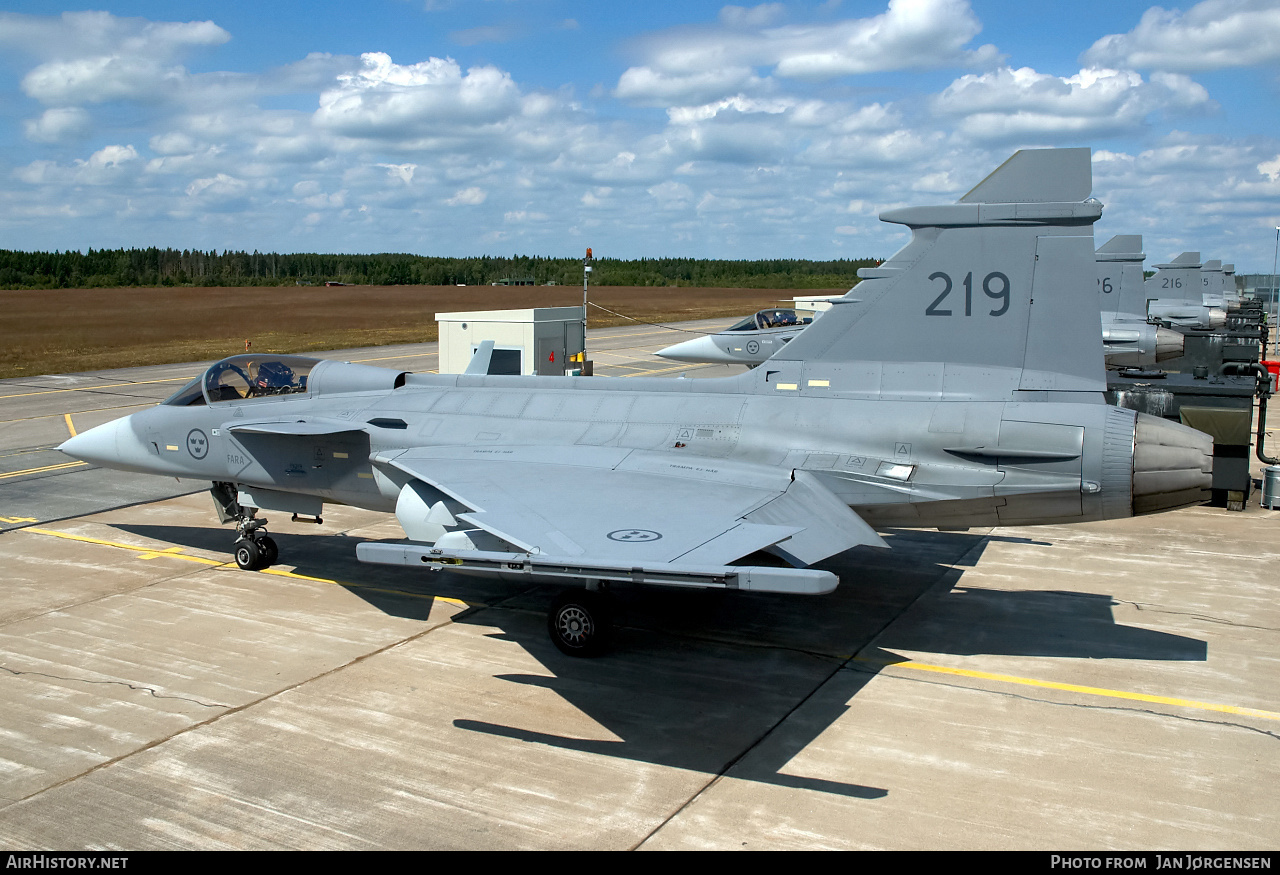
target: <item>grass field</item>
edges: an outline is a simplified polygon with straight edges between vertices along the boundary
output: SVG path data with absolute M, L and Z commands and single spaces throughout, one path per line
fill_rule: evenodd
M 437 340 L 436 312 L 581 305 L 582 289 L 574 286 L 539 287 L 349 286 L 335 287 L 77 289 L 38 291 L 0 291 L 0 378 L 215 359 L 244 351 L 245 340 L 251 340 L 254 352 L 299 352 Z M 691 288 L 603 287 L 590 289 L 590 300 L 610 309 L 653 323 L 744 315 L 776 304 L 792 293 L 779 290 Z M 589 308 L 589 327 L 629 324 L 626 320 Z M 840 294 L 846 290 L 804 290 L 802 294 Z

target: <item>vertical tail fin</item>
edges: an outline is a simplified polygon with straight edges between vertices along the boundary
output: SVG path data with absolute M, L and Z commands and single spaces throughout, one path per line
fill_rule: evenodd
M 1201 269 L 1201 292 L 1203 302 L 1207 305 L 1219 307 L 1227 306 L 1225 276 L 1221 260 L 1204 260 Z
M 759 370 L 767 381 L 771 374 L 802 377 L 805 384 L 863 397 L 1009 399 L 1028 398 L 1030 392 L 1103 392 L 1105 383 L 1092 227 L 1103 207 L 1088 197 L 1092 183 L 1088 148 L 1020 151 L 953 205 L 904 208 L 881 213 L 880 220 L 905 225 L 912 230 L 912 241 L 882 266 L 858 272 L 864 281 Z
M 1234 263 L 1225 263 L 1222 265 L 1223 271 L 1223 288 L 1224 298 L 1227 303 L 1236 307 L 1240 304 L 1240 295 L 1237 287 L 1235 275 L 1235 267 Z
M 1142 265 L 1145 258 L 1142 235 L 1117 235 L 1096 251 L 1099 296 L 1103 314 L 1115 317 L 1127 316 L 1138 321 L 1145 321 L 1147 317 L 1145 279 Z
M 1157 271 L 1154 276 L 1146 280 L 1146 298 L 1151 299 L 1182 300 L 1200 303 L 1202 299 L 1200 270 L 1202 266 L 1200 252 L 1187 251 L 1182 253 L 1170 263 L 1155 265 Z

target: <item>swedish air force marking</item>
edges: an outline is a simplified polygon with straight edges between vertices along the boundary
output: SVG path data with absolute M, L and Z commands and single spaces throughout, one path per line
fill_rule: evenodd
M 625 529 L 620 529 L 607 534 L 608 538 L 615 541 L 626 542 L 644 542 L 655 541 L 662 538 L 662 534 L 651 530 Z
M 186 440 L 186 444 L 189 454 L 196 459 L 203 459 L 207 455 L 209 448 L 209 442 L 207 436 L 199 429 L 192 429 L 188 434 Z

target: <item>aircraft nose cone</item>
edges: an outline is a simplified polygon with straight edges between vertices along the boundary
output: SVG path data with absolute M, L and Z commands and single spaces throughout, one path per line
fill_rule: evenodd
M 665 348 L 655 353 L 659 357 L 681 362 L 700 363 L 707 362 L 714 363 L 733 362 L 738 361 L 731 357 L 718 347 L 710 336 L 703 336 L 679 343 Z
M 135 434 L 129 417 L 124 417 L 96 427 L 70 438 L 58 447 L 61 452 L 79 460 L 106 467 L 133 470 L 147 470 L 144 466 L 148 456 L 144 442 Z

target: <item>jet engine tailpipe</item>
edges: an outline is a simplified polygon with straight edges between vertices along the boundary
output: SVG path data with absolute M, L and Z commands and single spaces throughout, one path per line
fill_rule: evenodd
M 1154 513 L 1202 503 L 1210 499 L 1212 486 L 1213 442 L 1210 436 L 1189 427 L 1147 414 L 1138 413 L 1134 441 L 1133 468 L 1133 512 L 1135 516 Z
M 1161 327 L 1157 328 L 1156 335 L 1155 362 L 1161 362 L 1184 355 L 1185 336 L 1178 332 Z

